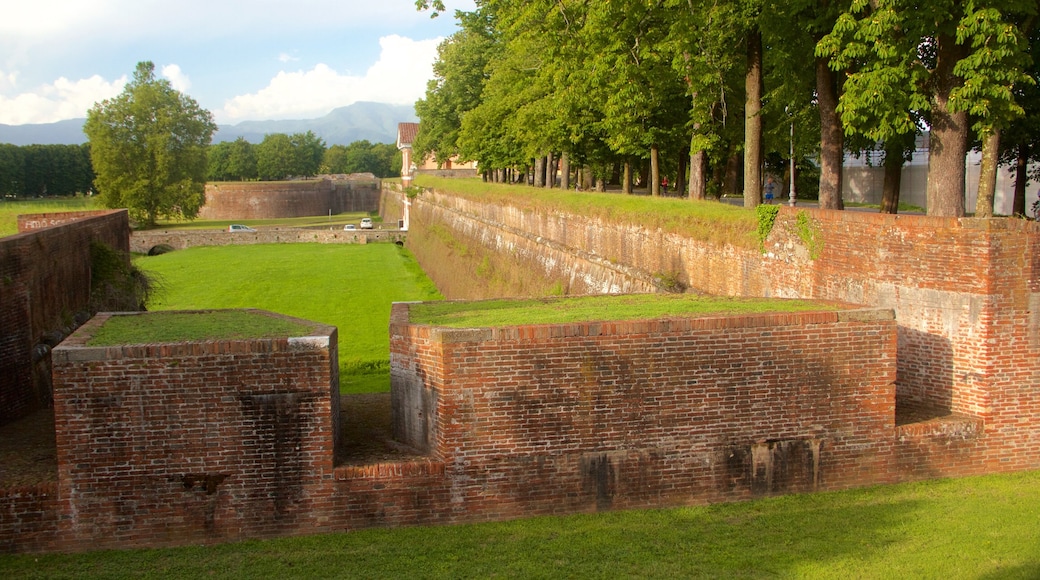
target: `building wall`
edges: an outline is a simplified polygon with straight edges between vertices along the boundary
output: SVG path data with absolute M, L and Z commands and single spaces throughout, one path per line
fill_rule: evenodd
M 379 203 L 380 187 L 378 179 L 348 180 L 315 179 L 317 180 L 273 182 L 233 182 L 211 183 L 206 185 L 206 201 L 200 211 L 200 218 L 218 220 L 243 220 L 314 216 L 352 212 L 364 212 L 377 211 Z
M 50 349 L 87 318 L 91 284 L 91 244 L 96 241 L 122 252 L 128 252 L 129 222 L 126 210 L 57 213 L 18 216 L 19 234 L 0 239 L 0 425 L 21 417 L 30 411 L 49 403 L 51 390 Z

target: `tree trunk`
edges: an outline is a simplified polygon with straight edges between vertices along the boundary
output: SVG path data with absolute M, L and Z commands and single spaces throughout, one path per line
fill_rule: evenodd
M 725 169 L 723 188 L 724 193 L 734 195 L 741 193 L 740 188 L 742 180 L 742 160 L 739 154 L 733 153 L 728 159 Z
M 689 157 L 688 152 L 684 150 L 680 155 L 678 161 L 678 167 L 675 184 L 674 185 L 674 192 L 681 197 L 686 191 L 686 180 L 687 164 Z
M 1016 170 L 1016 174 L 1013 205 L 1013 215 L 1018 216 L 1026 216 L 1026 188 L 1029 180 L 1028 171 L 1028 164 L 1030 149 L 1027 144 L 1022 144 L 1017 149 Z
M 706 196 L 707 156 L 703 150 L 694 152 L 691 149 L 690 163 L 689 199 L 704 200 Z
M 985 139 L 983 143 L 978 192 L 975 211 L 975 218 L 988 218 L 993 217 L 997 172 L 999 161 L 1000 130 L 993 130 Z
M 545 179 L 545 157 L 537 157 L 534 161 L 533 177 L 532 181 L 533 186 L 539 188 L 544 187 Z
M 656 197 L 660 195 L 660 185 L 659 150 L 657 144 L 651 146 L 650 155 L 650 163 L 651 173 L 649 178 L 651 195 Z
M 746 96 L 745 103 L 745 140 L 744 163 L 744 208 L 754 208 L 762 203 L 762 161 L 763 155 L 761 101 L 763 92 L 762 55 L 762 45 L 761 34 L 757 29 L 749 32 L 747 42 L 747 67 L 745 81 Z
M 932 105 L 927 188 L 927 215 L 962 218 L 965 214 L 965 175 L 968 140 L 968 122 L 967 113 L 963 111 L 955 113 L 949 110 L 948 104 L 951 91 L 960 85 L 960 78 L 954 75 L 953 68 L 964 52 L 963 47 L 957 45 L 953 37 L 940 34 L 936 68 L 933 77 L 935 88 L 932 97 Z
M 627 194 L 632 194 L 632 165 L 630 159 L 626 159 L 623 164 L 622 193 Z
M 903 149 L 899 146 L 886 143 L 886 148 L 884 164 L 884 175 L 881 208 L 880 213 L 897 214 L 901 185 L 901 179 L 904 162 Z
M 821 134 L 819 197 L 819 208 L 840 210 L 844 209 L 842 193 L 843 175 L 843 133 L 841 121 L 837 111 L 838 100 L 837 75 L 829 68 L 827 59 L 817 58 L 816 63 L 816 83 Z
M 587 165 L 582 167 L 581 189 L 584 191 L 588 191 L 592 189 L 593 177 L 592 167 Z
M 569 157 L 569 153 L 563 153 L 561 156 L 561 189 L 568 190 L 570 185 L 570 170 L 571 172 Z

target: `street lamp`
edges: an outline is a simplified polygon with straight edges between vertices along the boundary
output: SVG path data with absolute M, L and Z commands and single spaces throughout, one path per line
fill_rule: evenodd
M 793 208 L 796 204 L 795 173 L 794 139 L 794 120 L 792 115 L 790 133 L 790 177 L 789 200 L 789 205 Z

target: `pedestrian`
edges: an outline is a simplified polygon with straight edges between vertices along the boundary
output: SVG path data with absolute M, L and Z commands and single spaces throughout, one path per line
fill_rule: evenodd
M 663 193 L 667 195 L 668 189 L 668 182 L 669 184 L 667 177 L 663 177 L 662 179 L 662 183 Z
M 765 200 L 767 204 L 771 204 L 774 198 L 775 184 L 772 176 L 768 176 L 767 181 L 765 187 Z

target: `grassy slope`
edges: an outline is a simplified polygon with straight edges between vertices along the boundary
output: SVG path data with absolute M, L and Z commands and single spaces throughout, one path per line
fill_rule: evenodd
M 17 234 L 17 216 L 24 214 L 46 213 L 90 210 L 99 209 L 100 205 L 96 204 L 96 198 L 81 198 L 52 198 L 37 200 L 0 201 L 0 237 Z
M 390 244 L 351 245 L 277 244 L 246 246 L 202 247 L 137 259 L 138 266 L 157 275 L 163 288 L 149 308 L 153 310 L 254 307 L 337 326 L 339 330 L 339 351 L 342 391 L 347 392 L 385 391 L 389 389 L 388 360 L 389 346 L 388 327 L 391 301 L 433 300 L 439 297 L 405 250 Z
M 936 481 L 841 492 L 782 497 L 743 503 L 687 508 L 576 515 L 458 526 L 381 529 L 205 547 L 63 555 L 27 555 L 0 557 L 0 571 L 13 578 L 144 577 L 183 578 L 325 578 L 334 577 L 393 578 L 615 578 L 942 578 L 1036 578 L 1040 573 L 1040 471 L 1022 474 Z

